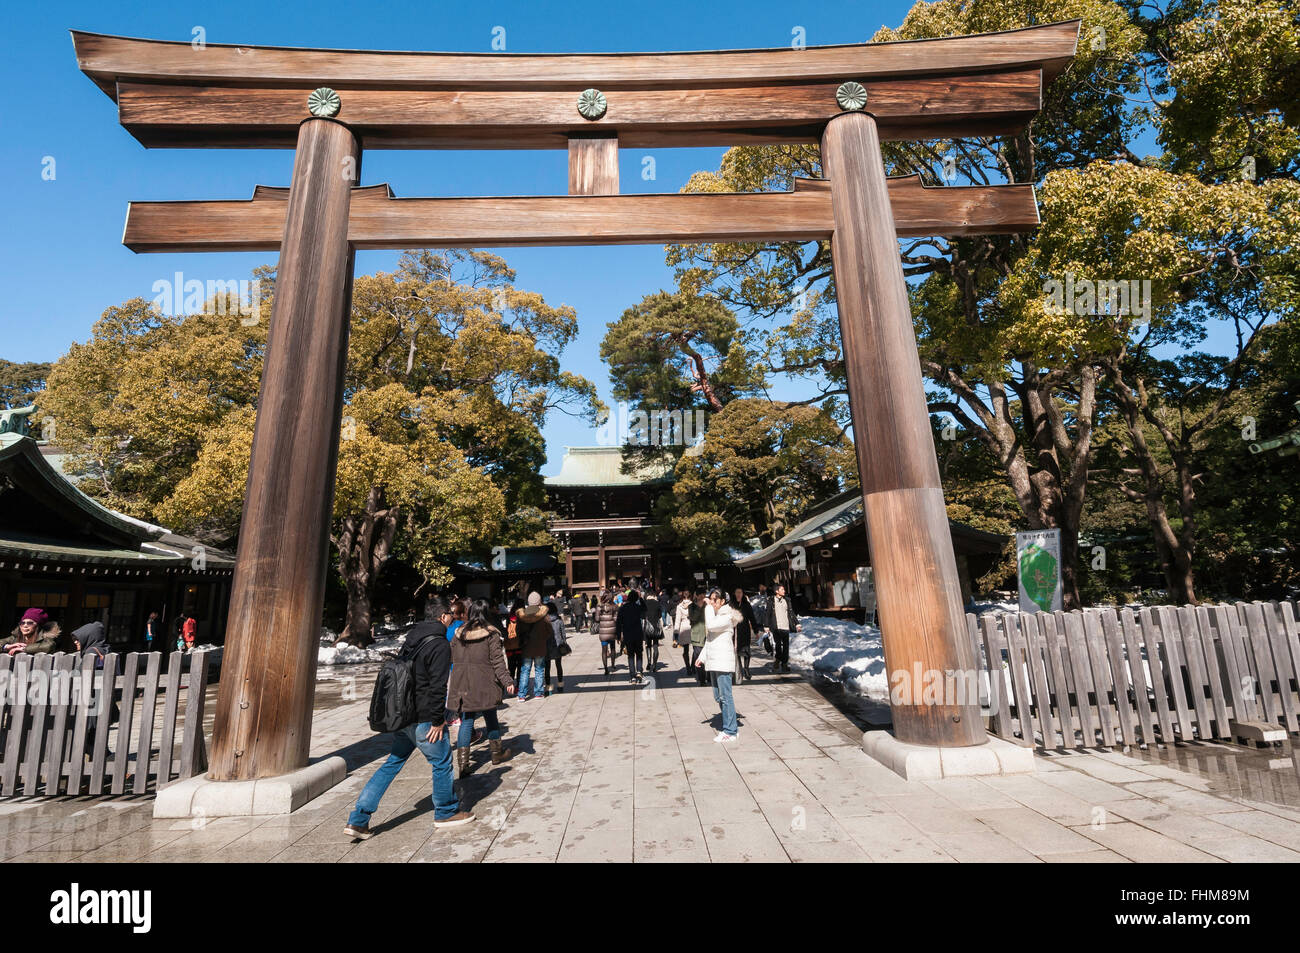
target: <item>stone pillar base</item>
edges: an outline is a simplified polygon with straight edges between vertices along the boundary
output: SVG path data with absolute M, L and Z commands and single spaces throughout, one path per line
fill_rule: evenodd
M 222 817 L 277 815 L 291 813 L 345 779 L 347 775 L 346 761 L 341 757 L 334 756 L 322 759 L 296 771 L 275 777 L 246 781 L 215 781 L 201 775 L 173 783 L 156 793 L 153 818 Z
M 907 780 L 935 780 L 946 777 L 967 777 L 1031 773 L 1035 771 L 1034 748 L 989 735 L 986 744 L 962 747 L 935 747 L 910 744 L 899 741 L 890 731 L 877 730 L 864 733 L 862 747 L 866 754 Z

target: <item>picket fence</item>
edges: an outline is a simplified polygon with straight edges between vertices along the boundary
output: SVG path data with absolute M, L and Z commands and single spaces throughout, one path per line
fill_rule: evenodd
M 0 658 L 0 796 L 149 794 L 170 781 L 189 777 L 207 768 L 203 731 L 208 668 L 207 651 L 185 654 L 178 651 L 168 655 L 166 673 L 162 675 L 163 653 L 108 654 L 98 670 L 94 658 L 68 654 L 20 655 Z
M 1300 730 L 1300 630 L 1293 602 L 1255 602 L 1226 605 L 1076 610 L 1070 612 L 967 615 L 970 635 L 987 681 L 984 699 L 992 733 L 1048 748 L 1167 744 L 1197 740 L 1277 741 Z

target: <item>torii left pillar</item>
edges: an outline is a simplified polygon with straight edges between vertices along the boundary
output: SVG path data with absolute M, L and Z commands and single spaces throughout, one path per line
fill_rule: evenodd
M 362 148 L 354 132 L 336 119 L 311 118 L 300 125 L 278 270 L 234 575 L 209 774 L 211 781 L 249 781 L 287 776 L 307 766 L 340 428 L 354 260 L 347 238 L 351 191 L 358 181 Z

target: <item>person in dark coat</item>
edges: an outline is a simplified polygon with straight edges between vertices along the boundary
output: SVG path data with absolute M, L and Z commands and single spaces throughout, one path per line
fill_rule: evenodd
M 394 732 L 390 756 L 365 785 L 343 831 L 356 840 L 370 837 L 369 823 L 388 787 L 417 747 L 432 767 L 434 828 L 456 827 L 472 822 L 475 816 L 462 810 L 455 792 L 452 759 L 445 718 L 451 648 L 446 636 L 447 626 L 453 619 L 451 610 L 442 599 L 434 599 L 432 607 L 433 621 L 419 622 L 408 631 L 400 656 L 411 661 L 414 681 L 414 697 L 417 721 Z
M 104 624 L 100 621 L 93 621 L 74 630 L 71 636 L 77 645 L 82 656 L 94 655 L 96 659 L 96 668 L 102 668 L 104 658 L 109 651 Z
M 580 632 L 585 628 L 587 619 L 587 597 L 585 593 L 580 593 L 571 600 L 569 604 L 573 631 Z
M 772 633 L 774 645 L 773 673 L 782 672 L 789 673 L 789 633 L 802 630 L 793 602 L 787 597 L 785 585 L 778 583 L 767 605 L 764 624 Z
M 734 591 L 729 605 L 740 614 L 741 620 L 735 627 L 735 640 L 737 656 L 737 665 L 740 676 L 747 681 L 751 679 L 750 668 L 752 641 L 752 636 L 759 627 L 756 614 L 753 607 L 742 588 L 737 587 Z
M 459 774 L 463 777 L 472 772 L 470 757 L 474 720 L 481 716 L 488 731 L 492 764 L 500 764 L 506 759 L 496 708 L 504 695 L 513 695 L 517 688 L 509 673 L 502 644 L 502 634 L 489 619 L 489 608 L 485 600 L 476 600 L 468 606 L 466 623 L 459 628 L 451 643 L 452 668 L 448 694 L 448 707 L 459 714 L 460 724 L 456 752 Z
M 637 589 L 629 589 L 623 604 L 618 610 L 616 618 L 617 634 L 623 645 L 627 655 L 630 681 L 639 684 L 642 680 L 641 672 L 643 665 L 643 643 L 644 639 L 643 624 L 645 618 L 644 605 Z
M 521 644 L 523 656 L 518 683 L 520 702 L 544 696 L 544 668 L 548 644 L 554 636 L 547 607 L 541 603 L 541 593 L 531 592 L 528 596 L 528 606 L 518 612 L 516 623 L 516 632 Z M 530 693 L 530 671 L 532 684 Z
M 549 697 L 551 689 L 551 668 L 553 663 L 556 670 L 556 691 L 561 694 L 564 690 L 563 659 L 567 645 L 567 636 L 558 606 L 552 601 L 547 603 L 548 613 L 552 630 L 552 638 L 548 641 L 545 665 L 544 694 Z
M 600 597 L 600 602 L 594 614 L 598 637 L 601 643 L 602 661 L 606 675 L 612 674 L 616 666 L 618 638 L 618 626 L 617 622 L 619 607 L 614 604 L 612 595 L 607 591 L 603 591 Z
M 644 599 L 644 620 L 649 623 L 645 634 L 646 644 L 645 654 L 646 670 L 652 673 L 656 671 L 659 665 L 659 645 L 663 638 L 663 619 L 660 600 L 653 588 L 646 591 Z

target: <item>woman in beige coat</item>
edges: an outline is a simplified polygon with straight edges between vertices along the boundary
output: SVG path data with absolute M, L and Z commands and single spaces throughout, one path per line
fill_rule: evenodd
M 448 690 L 447 709 L 459 712 L 460 724 L 456 750 L 459 773 L 463 777 L 472 770 L 469 759 L 475 719 L 481 715 L 488 731 L 492 764 L 501 764 L 506 758 L 496 708 L 504 695 L 513 695 L 517 687 L 510 677 L 505 657 L 502 632 L 490 621 L 488 602 L 480 599 L 470 604 L 466 621 L 456 632 L 451 645 L 451 671 Z

